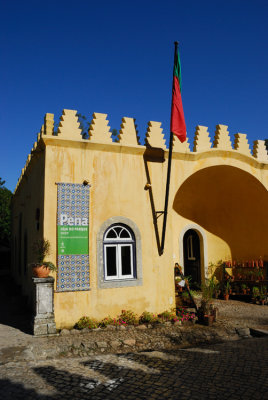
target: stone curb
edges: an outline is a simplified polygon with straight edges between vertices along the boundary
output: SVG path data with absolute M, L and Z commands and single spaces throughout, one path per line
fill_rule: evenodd
M 90 331 L 86 330 L 81 331 L 73 330 L 63 333 L 58 336 L 43 338 L 34 338 L 29 345 L 16 348 L 3 349 L 0 353 L 0 364 L 17 361 L 34 361 L 66 357 L 83 357 L 91 355 L 135 352 L 142 351 L 172 350 L 204 344 L 211 344 L 242 339 L 251 337 L 249 328 L 230 327 L 216 326 L 208 327 L 197 325 L 185 326 L 163 325 L 162 326 L 141 329 L 132 327 L 122 330 L 110 330 L 104 329 Z

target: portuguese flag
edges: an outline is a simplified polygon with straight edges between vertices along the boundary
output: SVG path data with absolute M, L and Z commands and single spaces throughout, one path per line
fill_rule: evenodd
M 178 47 L 176 44 L 175 51 L 174 65 L 173 76 L 172 101 L 171 116 L 170 131 L 177 136 L 180 141 L 183 142 L 186 140 L 186 128 L 183 109 L 182 103 L 181 92 L 181 67 Z

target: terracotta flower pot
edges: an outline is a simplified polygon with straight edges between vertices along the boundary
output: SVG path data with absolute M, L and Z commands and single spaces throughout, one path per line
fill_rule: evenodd
M 47 278 L 49 275 L 50 269 L 43 265 L 34 264 L 32 267 L 32 269 L 34 277 L 41 278 Z
M 228 301 L 229 299 L 229 294 L 224 294 L 224 300 Z

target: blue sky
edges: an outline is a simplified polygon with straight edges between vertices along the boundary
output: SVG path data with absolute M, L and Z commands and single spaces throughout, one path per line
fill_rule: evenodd
M 6 180 L 6 186 L 13 191 L 18 178 L 42 124 L 45 112 L 54 113 L 57 121 L 63 108 L 77 110 L 91 120 L 93 112 L 107 113 L 110 127 L 119 129 L 123 116 L 136 118 L 139 134 L 144 137 L 149 120 L 161 121 L 166 136 L 169 137 L 169 127 L 174 41 L 179 40 L 182 69 L 182 95 L 188 135 L 192 146 L 195 128 L 198 124 L 208 126 L 213 139 L 216 124 L 228 124 L 232 140 L 235 133 L 247 133 L 251 148 L 254 140 L 268 138 L 267 126 L 268 86 L 268 2 L 264 0 L 187 1 L 169 0 L 101 1 L 79 0 L 75 1 L 1 0 L 0 25 L 1 36 L 0 129 L 1 136 L 0 157 L 0 177 Z

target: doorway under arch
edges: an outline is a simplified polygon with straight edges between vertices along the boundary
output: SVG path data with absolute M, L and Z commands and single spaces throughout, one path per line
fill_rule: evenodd
M 186 267 L 184 252 L 185 252 L 184 247 L 184 241 L 186 240 L 188 232 L 194 232 L 194 235 L 198 236 L 200 257 L 199 262 L 199 284 L 205 281 L 204 279 L 208 278 L 208 257 L 207 238 L 206 233 L 202 227 L 194 223 L 190 223 L 185 226 L 180 232 L 179 237 L 179 263 L 183 269 L 184 275 L 188 276 L 187 275 L 188 268 L 184 268 Z
M 183 239 L 183 248 L 184 270 L 184 276 L 191 276 L 191 284 L 194 286 L 200 286 L 201 282 L 201 252 L 200 239 L 198 233 L 194 229 L 190 229 L 185 232 Z

